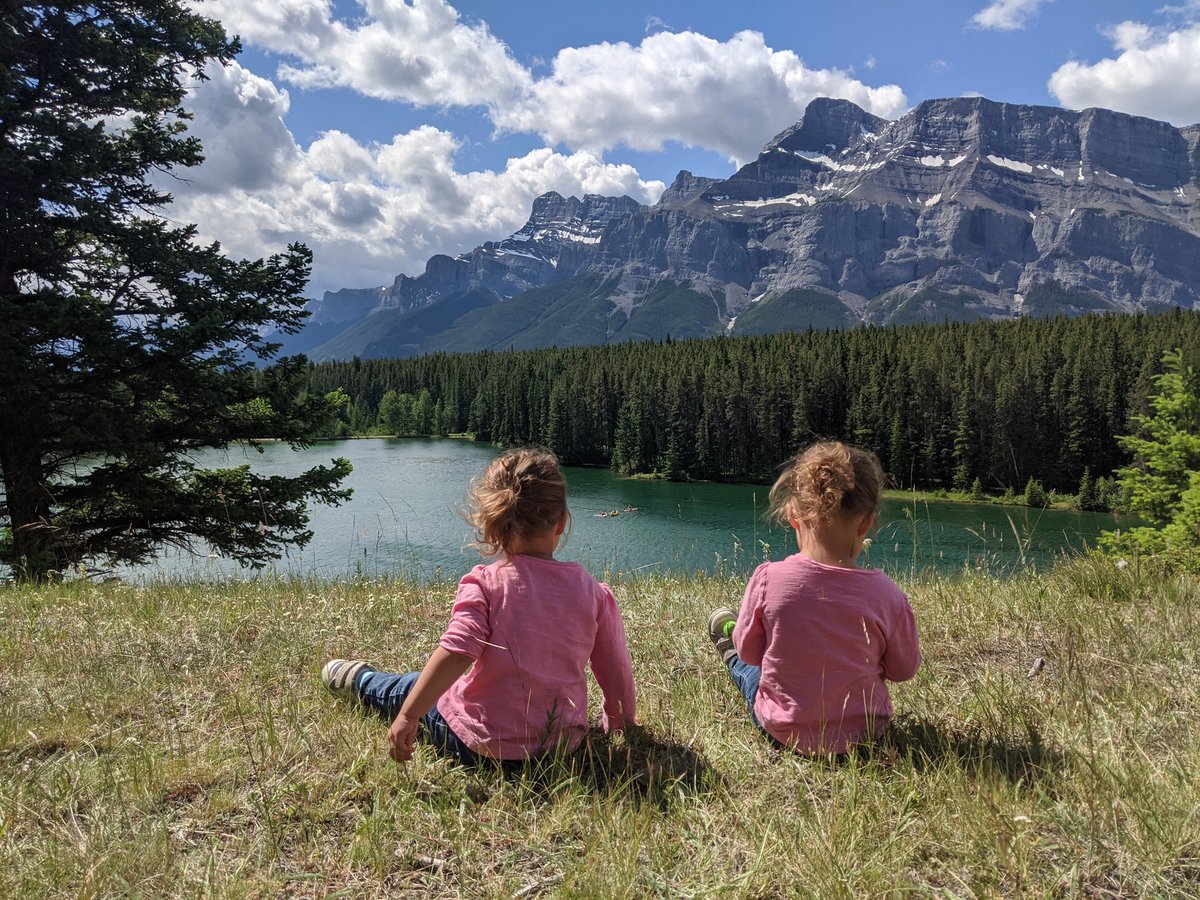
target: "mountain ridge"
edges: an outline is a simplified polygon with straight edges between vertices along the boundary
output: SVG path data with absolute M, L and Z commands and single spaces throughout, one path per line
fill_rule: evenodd
M 399 275 L 391 286 L 330 292 L 312 305 L 314 325 L 346 324 L 340 335 L 310 349 L 314 359 L 648 339 L 958 318 L 994 318 L 1094 311 L 1129 312 L 1200 303 L 1200 124 L 1183 127 L 1101 109 L 1075 110 L 961 98 L 925 101 L 895 121 L 881 119 L 844 100 L 820 98 L 810 103 L 801 120 L 768 140 L 759 155 L 724 180 L 681 172 L 652 207 L 624 197 L 542 195 L 534 201 L 529 221 L 518 232 L 455 257 L 435 255 L 419 276 Z M 570 320 L 573 299 L 586 306 L 588 326 L 567 328 L 558 341 L 549 322 Z M 519 307 L 528 331 L 514 330 L 512 300 L 532 292 Z M 1040 300 L 1025 308 L 1031 290 Z

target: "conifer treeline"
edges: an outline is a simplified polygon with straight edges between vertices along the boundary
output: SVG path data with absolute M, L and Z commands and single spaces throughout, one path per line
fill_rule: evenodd
M 968 488 L 977 477 L 987 489 L 1023 489 L 1031 477 L 1056 491 L 1075 491 L 1087 469 L 1092 477 L 1109 473 L 1124 460 L 1114 436 L 1129 431 L 1129 415 L 1144 411 L 1164 349 L 1181 346 L 1192 359 L 1200 348 L 1200 313 L 1175 310 L 1165 314 L 954 323 L 611 346 L 496 352 L 321 364 L 310 369 L 310 390 L 328 392 L 341 387 L 351 398 L 341 427 L 355 433 L 475 433 L 477 438 L 507 445 L 536 442 L 554 449 L 567 465 L 611 465 L 626 473 L 659 472 L 673 478 L 728 480 L 769 477 L 780 462 L 814 439 L 833 436 L 876 450 L 894 481 L 903 486 Z

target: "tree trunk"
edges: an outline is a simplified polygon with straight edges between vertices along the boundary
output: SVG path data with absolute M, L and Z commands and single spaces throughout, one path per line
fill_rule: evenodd
M 51 500 L 42 465 L 42 445 L 34 422 L 41 412 L 40 404 L 21 359 L 31 337 L 21 325 L 21 317 L 17 315 L 18 287 L 7 264 L 0 263 L 0 294 L 2 298 L 6 332 L 0 342 L 0 349 L 9 359 L 0 396 L 0 473 L 4 488 L 4 504 L 11 527 L 11 545 L 5 559 L 19 578 L 42 579 L 59 568 L 51 524 Z
M 11 524 L 12 548 L 8 561 L 19 578 L 41 580 L 60 567 L 54 547 L 49 492 L 42 482 L 41 455 L 38 448 L 23 441 L 19 424 L 10 420 L 10 409 L 0 412 L 0 470 L 2 470 L 8 516 Z

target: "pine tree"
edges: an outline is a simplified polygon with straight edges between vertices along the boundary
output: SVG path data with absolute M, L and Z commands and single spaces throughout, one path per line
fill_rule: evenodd
M 623 474 L 631 474 L 644 471 L 644 462 L 641 443 L 642 419 L 642 407 L 639 399 L 635 398 L 622 405 L 618 417 L 611 464 L 614 469 Z
M 573 461 L 574 454 L 571 439 L 571 423 L 569 417 L 569 401 L 565 381 L 560 379 L 552 387 L 550 393 L 546 427 L 542 435 L 542 444 L 556 454 L 560 459 L 568 464 Z
M 1181 496 L 1188 488 L 1192 474 L 1200 469 L 1200 386 L 1195 370 L 1184 363 L 1181 350 L 1170 350 L 1163 355 L 1164 372 L 1154 379 L 1156 392 L 1149 400 L 1152 415 L 1136 415 L 1133 423 L 1139 434 L 1122 437 L 1119 444 L 1133 455 L 1134 465 L 1118 470 L 1117 475 L 1131 493 L 1131 510 L 1158 525 L 1168 523 L 1178 509 Z
M 960 390 L 957 403 L 955 416 L 956 422 L 954 434 L 952 457 L 954 461 L 952 484 L 956 490 L 965 491 L 972 478 L 973 472 L 971 462 L 972 445 L 970 423 L 970 403 L 965 390 Z
M 1090 468 L 1085 467 L 1084 472 L 1079 485 L 1077 499 L 1077 506 L 1080 510 L 1093 511 L 1100 509 L 1099 497 L 1094 483 L 1091 476 Z
M 179 226 L 161 213 L 171 198 L 152 183 L 151 175 L 196 165 L 202 159 L 198 140 L 187 136 L 182 101 L 187 77 L 203 78 L 206 63 L 229 63 L 239 48 L 217 25 L 178 0 L 115 0 L 103 3 L 6 3 L 0 10 L 0 317 L 0 459 L 4 490 L 0 558 L 23 577 L 40 578 L 95 557 L 128 562 L 145 561 L 163 542 L 187 546 L 194 537 L 247 564 L 259 565 L 308 540 L 306 501 L 337 502 L 347 494 L 336 487 L 350 469 L 343 459 L 293 477 L 259 477 L 247 466 L 211 472 L 196 466 L 191 451 L 270 436 L 301 444 L 329 419 L 332 409 L 323 392 L 300 393 L 303 359 L 286 359 L 260 374 L 253 363 L 270 360 L 279 349 L 262 335 L 301 327 L 311 255 L 299 244 L 267 260 L 238 261 L 196 241 L 195 226 Z
M 1200 549 L 1200 377 L 1192 366 L 1185 364 L 1181 350 L 1170 350 L 1163 354 L 1163 373 L 1153 379 L 1157 392 L 1148 399 L 1152 415 L 1136 415 L 1133 421 L 1138 433 L 1120 438 L 1121 445 L 1133 455 L 1133 464 L 1117 471 L 1116 475 L 1129 497 L 1129 510 L 1149 521 L 1153 527 L 1136 528 L 1122 535 L 1108 535 L 1105 545 L 1122 552 L 1174 550 L 1194 556 Z

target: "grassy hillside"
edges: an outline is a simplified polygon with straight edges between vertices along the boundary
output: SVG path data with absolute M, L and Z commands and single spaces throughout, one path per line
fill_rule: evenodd
M 723 332 L 717 303 L 712 297 L 670 281 L 662 281 L 652 287 L 617 335 L 617 340 L 659 340 L 668 335 L 677 340 L 706 337 Z
M 461 317 L 452 326 L 433 336 L 426 342 L 425 349 L 465 352 L 489 349 L 525 349 L 557 345 L 596 344 L 605 342 L 611 330 L 610 315 L 613 309 L 608 297 L 616 281 L 585 273 L 543 288 L 526 291 L 495 307 L 473 311 Z
M 1080 315 L 1090 312 L 1121 312 L 1118 304 L 1091 292 L 1065 289 L 1054 281 L 1048 281 L 1037 284 L 1028 290 L 1024 298 L 1024 313 L 1029 316 L 1046 317 L 1061 314 Z
M 908 296 L 902 291 L 895 291 L 872 299 L 866 308 L 869 321 L 894 325 L 908 325 L 948 321 L 977 322 L 991 318 L 982 307 L 981 298 L 967 291 L 949 292 L 931 288 L 923 288 Z
M 477 310 L 484 310 L 498 303 L 497 295 L 483 288 L 477 288 L 445 299 L 434 305 L 413 310 L 387 309 L 372 314 L 340 333 L 333 339 L 313 349 L 310 354 L 313 359 L 348 359 L 354 356 L 365 358 L 402 358 L 417 355 L 422 352 L 430 338 L 451 327 L 458 319 Z
M 417 667 L 435 642 L 447 613 L 453 586 L 350 581 L 338 584 L 265 581 L 220 585 L 5 587 L 0 596 L 0 896 L 433 895 L 685 896 L 876 895 L 892 890 L 953 895 L 1195 896 L 1200 886 L 1200 599 L 1196 583 L 1088 559 L 1006 582 L 978 575 L 908 584 L 927 656 L 918 678 L 892 692 L 899 716 L 890 741 L 839 764 L 779 754 L 754 731 L 701 626 L 710 607 L 738 599 L 740 580 L 723 578 L 660 578 L 616 584 L 635 662 L 645 734 L 634 739 L 596 737 L 593 756 L 554 762 L 518 778 L 454 767 L 423 748 L 410 766 L 398 770 L 384 755 L 385 724 L 336 703 L 320 688 L 316 673 L 328 656 L 364 656 L 386 667 Z
M 804 289 L 792 289 L 778 295 L 765 298 L 745 312 L 738 316 L 733 333 L 751 335 L 769 334 L 781 331 L 804 331 L 810 328 L 821 330 L 848 328 L 856 324 L 856 319 L 848 308 L 834 295 L 826 292 Z

